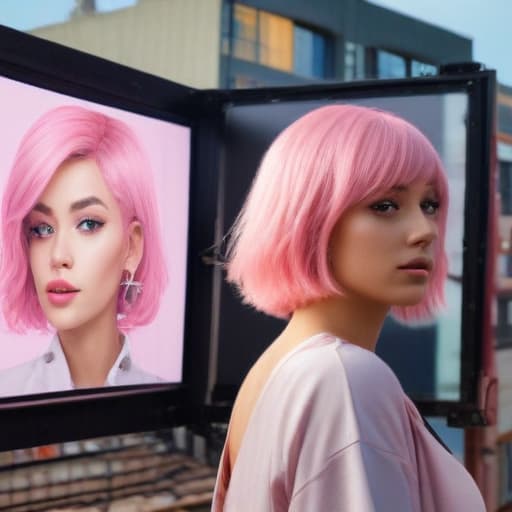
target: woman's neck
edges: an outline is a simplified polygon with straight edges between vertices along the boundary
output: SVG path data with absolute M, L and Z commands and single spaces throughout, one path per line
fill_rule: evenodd
M 387 305 L 364 302 L 354 297 L 343 296 L 341 297 L 333 297 L 314 302 L 298 309 L 294 312 L 287 326 L 280 337 L 291 340 L 302 340 L 320 332 L 326 332 L 334 335 L 346 341 L 371 351 L 375 351 L 377 339 L 386 315 L 390 309 Z
M 123 338 L 119 332 L 115 321 L 104 321 L 94 326 L 88 324 L 71 330 L 57 332 L 68 364 L 71 377 L 75 387 L 96 387 L 105 385 L 108 374 L 116 360 L 122 348 Z

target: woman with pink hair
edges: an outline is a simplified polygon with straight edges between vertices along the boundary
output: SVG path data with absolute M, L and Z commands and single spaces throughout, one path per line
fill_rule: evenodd
M 244 380 L 234 406 L 219 469 L 212 510 L 235 512 L 319 511 L 396 512 L 483 512 L 485 508 L 479 491 L 464 467 L 434 438 L 388 366 L 374 354 L 378 334 L 389 311 L 404 323 L 431 318 L 442 305 L 447 266 L 444 244 L 448 203 L 448 188 L 441 161 L 427 138 L 414 126 L 392 114 L 359 106 L 333 105 L 311 111 L 286 128 L 267 150 L 244 206 L 232 230 L 227 263 L 227 279 L 237 287 L 244 302 L 270 315 L 289 319 L 285 329 L 260 357 Z
M 0 295 L 5 322 L 12 331 L 24 332 L 28 329 L 55 332 L 50 346 L 41 357 L 0 373 L 0 396 L 68 390 L 76 388 L 138 384 L 161 381 L 158 377 L 148 374 L 134 365 L 131 359 L 127 334 L 130 329 L 151 322 L 158 310 L 160 299 L 167 282 L 167 274 L 160 237 L 158 214 L 149 163 L 135 135 L 125 123 L 103 114 L 77 106 L 64 106 L 46 112 L 29 130 L 22 139 L 3 195 L 1 232 Z

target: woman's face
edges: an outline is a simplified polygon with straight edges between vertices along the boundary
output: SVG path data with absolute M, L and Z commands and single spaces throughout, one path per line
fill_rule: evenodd
M 109 190 L 95 161 L 86 159 L 72 159 L 62 164 L 55 173 L 26 220 L 29 242 L 29 261 L 39 301 L 48 321 L 60 332 L 85 326 L 100 320 L 115 321 L 117 310 L 117 300 L 122 273 L 130 256 L 130 238 L 124 227 L 119 205 Z
M 433 242 L 438 237 L 438 214 L 439 204 L 437 195 L 433 186 L 423 182 L 416 182 L 406 187 L 395 187 L 349 208 L 342 216 L 332 234 L 329 252 L 329 258 L 334 276 L 348 297 L 353 297 L 367 302 L 390 306 L 406 306 L 418 304 L 423 299 L 432 271 L 434 252 Z

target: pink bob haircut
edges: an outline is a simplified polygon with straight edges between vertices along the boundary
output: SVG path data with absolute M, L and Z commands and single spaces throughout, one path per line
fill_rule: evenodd
M 137 326 L 149 323 L 157 313 L 161 297 L 167 283 L 167 272 L 160 235 L 160 224 L 150 165 L 134 133 L 125 123 L 100 113 L 76 106 L 64 106 L 50 110 L 36 121 L 21 140 L 4 192 L 1 211 L 2 217 L 1 235 L 2 239 L 0 269 L 0 293 L 5 321 L 12 331 L 24 333 L 27 329 L 47 331 L 49 326 L 38 300 L 28 259 L 28 241 L 24 221 L 59 166 L 67 160 L 73 158 L 93 159 L 98 166 L 109 188 L 119 205 L 127 227 L 132 220 L 137 220 L 141 223 L 144 236 L 144 249 L 142 259 L 133 279 L 143 283 L 143 290 L 134 303 L 128 306 L 122 299 L 124 287 L 120 287 L 118 325 L 120 330 L 127 331 Z
M 331 235 L 336 224 L 349 207 L 397 185 L 406 186 L 419 179 L 433 183 L 440 202 L 438 221 L 439 236 L 435 243 L 435 263 L 424 299 L 418 305 L 401 307 L 393 306 L 391 312 L 398 320 L 411 323 L 431 319 L 444 304 L 444 283 L 447 271 L 447 261 L 444 248 L 448 199 L 448 186 L 440 158 L 427 138 L 414 126 L 393 114 L 371 108 L 349 105 L 332 105 L 313 110 L 297 120 L 281 132 L 266 152 L 245 203 L 231 231 L 226 268 L 228 281 L 236 285 L 244 301 L 259 310 L 276 317 L 288 317 L 295 309 L 317 300 L 344 293 L 332 275 L 327 256 Z

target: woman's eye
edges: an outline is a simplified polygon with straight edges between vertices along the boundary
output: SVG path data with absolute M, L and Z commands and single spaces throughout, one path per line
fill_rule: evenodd
M 89 232 L 95 231 L 101 228 L 104 224 L 104 222 L 103 222 L 88 218 L 81 221 L 77 226 L 79 230 Z
M 387 213 L 392 211 L 393 210 L 398 210 L 399 208 L 398 204 L 396 202 L 389 200 L 384 200 L 371 204 L 370 208 L 378 213 Z
M 46 223 L 41 223 L 34 226 L 30 227 L 29 232 L 29 238 L 46 238 L 52 235 L 54 231 L 53 227 Z
M 432 215 L 436 214 L 440 207 L 440 205 L 439 201 L 435 200 L 426 200 L 421 203 L 421 207 L 424 212 L 428 215 Z

